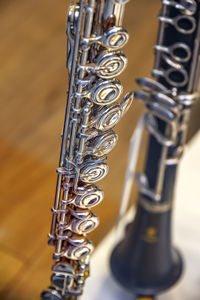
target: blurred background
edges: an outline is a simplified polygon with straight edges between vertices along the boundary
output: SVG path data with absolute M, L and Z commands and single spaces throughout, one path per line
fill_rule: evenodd
M 0 32 L 1 45 L 0 50 L 0 81 L 1 101 L 0 118 L 1 122 L 0 131 L 0 163 L 1 169 L 0 192 L 1 199 L 0 216 L 0 299 L 31 300 L 39 299 L 39 295 L 42 289 L 48 287 L 52 260 L 52 254 L 53 248 L 47 246 L 47 235 L 49 231 L 51 219 L 51 208 L 53 204 L 56 181 L 56 171 L 59 156 L 61 139 L 60 135 L 63 124 L 67 85 L 67 74 L 65 66 L 66 58 L 66 41 L 65 28 L 67 9 L 70 1 L 40 0 L 0 0 L 0 17 L 1 21 Z M 128 67 L 119 78 L 123 85 L 126 92 L 137 88 L 134 79 L 138 76 L 149 76 L 153 65 L 153 46 L 156 40 L 157 28 L 157 16 L 161 5 L 159 0 L 143 0 L 135 1 L 131 0 L 127 6 L 124 25 L 130 33 L 130 41 L 124 49 L 129 61 Z M 143 110 L 143 105 L 135 101 L 127 115 L 122 119 L 116 129 L 119 139 L 117 147 L 110 153 L 108 161 L 110 169 L 109 174 L 100 184 L 105 193 L 105 198 L 102 204 L 95 209 L 101 220 L 100 226 L 89 236 L 97 245 L 116 221 L 121 197 L 130 137 Z M 196 107 L 193 113 L 189 134 L 190 139 L 198 127 L 200 108 Z M 140 169 L 145 153 L 145 141 L 144 141 L 138 166 Z M 132 193 L 132 202 L 136 199 L 136 187 Z

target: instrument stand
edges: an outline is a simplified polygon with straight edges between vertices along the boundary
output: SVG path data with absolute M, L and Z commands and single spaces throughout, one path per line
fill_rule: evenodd
M 180 164 L 178 172 L 178 178 L 176 186 L 175 202 L 175 206 L 173 218 L 173 232 L 174 244 L 177 245 L 183 254 L 185 265 L 184 273 L 182 279 L 173 288 L 158 296 L 155 300 L 195 300 L 199 299 L 200 289 L 199 290 L 200 274 L 199 266 L 200 264 L 200 212 L 199 189 L 199 179 L 200 161 L 199 157 L 200 149 L 200 131 L 190 142 L 185 148 L 185 152 Z M 104 239 L 98 247 L 92 256 L 91 263 L 91 276 L 87 281 L 85 290 L 81 300 L 133 300 L 133 295 L 122 289 L 115 281 L 112 277 L 109 268 L 109 264 L 110 254 L 115 245 L 120 241 L 120 234 L 116 240 L 116 231 L 114 228 Z M 126 224 L 133 219 L 133 208 L 131 208 L 124 218 L 123 223 Z M 136 300 L 149 300 L 148 297 L 140 297 Z

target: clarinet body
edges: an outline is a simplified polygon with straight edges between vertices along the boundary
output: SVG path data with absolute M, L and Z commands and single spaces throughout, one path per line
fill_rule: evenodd
M 114 78 L 124 70 L 127 64 L 127 59 L 124 53 L 120 50 L 127 42 L 129 37 L 127 31 L 122 25 L 126 0 L 82 0 L 70 4 L 67 21 L 67 35 L 68 39 L 67 50 L 67 67 L 69 75 L 69 82 L 67 102 L 62 141 L 59 166 L 57 170 L 57 182 L 51 228 L 49 236 L 49 244 L 55 247 L 53 258 L 55 262 L 52 268 L 51 285 L 47 290 L 43 291 L 41 296 L 43 300 L 77 299 L 82 294 L 85 281 L 89 274 L 89 257 L 94 247 L 91 241 L 87 239 L 86 235 L 97 227 L 100 219 L 90 210 L 103 200 L 103 190 L 94 183 L 104 178 L 108 171 L 108 167 L 105 161 L 108 154 L 117 143 L 118 136 L 112 129 L 118 122 L 128 109 L 133 99 L 133 93 L 128 93 L 119 105 L 116 101 L 122 93 L 122 86 L 119 80 Z
M 136 175 L 136 180 L 139 191 L 139 197 L 134 221 L 127 226 L 124 239 L 114 248 L 111 257 L 111 269 L 114 276 L 121 285 L 140 299 L 154 299 L 154 296 L 174 285 L 180 277 L 183 269 L 183 263 L 179 251 L 172 246 L 171 229 L 171 224 L 174 188 L 178 163 L 182 155 L 186 137 L 190 113 L 193 105 L 200 97 L 198 88 L 200 64 L 200 3 L 196 0 L 174 1 L 162 0 L 162 7 L 159 17 L 159 29 L 157 43 L 155 47 L 155 61 L 152 74 L 155 79 L 138 78 L 137 82 L 143 89 L 135 92 L 135 97 L 142 101 L 147 108 L 144 116 L 145 126 L 149 134 L 149 139 L 144 173 Z

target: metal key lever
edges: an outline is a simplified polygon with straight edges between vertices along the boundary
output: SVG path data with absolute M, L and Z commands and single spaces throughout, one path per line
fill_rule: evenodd
M 158 104 L 161 108 L 161 111 L 162 115 L 166 117 L 169 116 L 169 121 L 175 118 L 171 114 L 175 114 L 178 115 L 180 110 L 180 105 L 171 97 L 161 92 L 147 92 L 142 90 L 140 91 L 136 91 L 135 93 L 135 97 L 140 100 L 142 100 L 145 104 L 150 110 L 154 110 L 154 106 L 156 112 L 156 107 Z M 171 115 L 171 119 L 170 116 L 170 114 Z
M 190 48 L 187 44 L 183 43 L 182 43 L 178 42 L 180 43 L 175 43 L 171 46 L 169 46 L 155 45 L 154 49 L 157 51 L 163 52 L 169 54 L 171 58 L 175 61 L 180 62 L 186 62 L 190 60 L 191 56 L 191 50 Z
M 99 79 L 94 85 L 92 88 L 91 94 L 91 98 L 94 103 L 99 105 L 103 105 L 110 104 L 117 100 L 121 95 L 123 90 L 122 86 L 119 80 L 118 79 L 106 80 Z
M 55 265 L 54 265 L 52 269 L 54 273 L 51 278 L 52 283 L 54 287 L 58 290 L 63 297 L 63 299 L 78 299 L 77 297 L 81 295 L 83 286 L 85 279 L 83 278 L 87 278 L 89 273 L 88 266 L 87 264 L 83 264 L 83 263 L 79 266 L 77 271 L 78 272 L 74 273 L 73 266 L 68 264 L 69 263 L 60 263 Z
M 177 114 L 179 113 L 180 106 L 178 102 L 173 99 L 173 97 L 171 97 L 163 93 L 159 93 L 153 92 L 150 95 L 151 99 L 167 108 L 171 111 Z
M 179 88 L 184 86 L 188 83 L 189 77 L 188 79 L 188 74 L 186 70 L 178 64 L 177 64 L 175 65 L 174 65 L 167 70 L 162 69 L 158 70 L 159 69 L 153 69 L 152 74 L 157 78 L 161 77 L 165 79 L 166 80 L 168 84 L 172 85 L 176 88 Z
M 193 0 L 181 0 L 180 3 L 175 2 L 177 1 L 169 0 L 162 0 L 164 6 L 165 5 L 170 6 L 175 8 L 179 10 L 188 15 L 192 15 L 196 12 L 197 6 L 195 1 Z
M 105 106 L 95 111 L 93 116 L 91 118 L 90 122 L 90 126 L 102 131 L 106 131 L 114 127 L 120 120 L 128 110 L 130 107 L 132 103 L 134 98 L 134 93 L 132 92 L 128 92 L 123 99 L 120 104 L 116 103 L 113 104 L 109 106 Z
M 80 262 L 76 262 L 73 264 L 77 265 L 77 270 L 78 271 L 74 272 L 74 267 L 70 264 L 67 262 L 63 262 L 55 264 L 52 269 L 53 273 L 52 277 L 51 278 L 52 285 L 51 290 L 57 289 L 56 290 L 63 298 L 60 299 L 71 299 L 69 300 L 76 299 L 81 295 L 83 286 L 86 278 L 88 277 L 89 273 L 89 267 L 88 263 L 86 258 L 86 260 L 81 260 Z
M 107 31 L 102 34 L 103 35 L 93 37 L 88 39 L 84 38 L 82 40 L 82 44 L 85 48 L 85 45 L 90 45 L 96 43 L 98 43 L 109 49 L 115 50 L 120 48 L 124 47 L 127 42 L 128 42 L 129 36 L 127 30 L 122 27 L 113 26 Z
M 87 183 L 93 183 L 98 181 L 104 178 L 107 174 L 109 169 L 107 164 L 102 160 L 97 160 L 90 158 L 92 159 L 85 160 L 81 166 L 80 167 L 80 180 Z
M 54 260 L 58 262 L 62 257 L 73 260 L 79 260 L 86 257 L 91 254 L 92 250 L 93 252 L 94 247 L 91 241 L 90 241 L 85 237 L 84 236 L 73 233 L 70 231 L 65 231 L 62 236 L 59 236 L 58 233 L 56 237 L 58 242 L 60 239 L 62 242 L 61 252 L 55 252 L 53 255 Z
M 66 288 L 69 292 L 73 287 L 75 277 L 75 273 L 72 266 L 70 264 L 66 263 L 57 263 L 59 264 L 55 264 L 52 268 L 53 273 L 51 279 L 51 281 L 53 285 L 54 286 L 61 291 L 62 296 L 63 295 L 66 293 Z
M 86 143 L 85 155 L 93 155 L 99 157 L 101 157 L 108 154 L 116 145 L 118 140 L 118 136 L 117 135 L 113 130 L 109 130 L 108 132 L 102 133 L 100 130 L 100 134 L 93 138 L 89 139 Z
M 194 17 L 185 15 L 180 15 L 174 18 L 169 18 L 164 16 L 160 16 L 159 19 L 160 22 L 163 22 L 171 25 L 174 26 L 177 31 L 183 34 L 190 34 L 194 32 L 196 27 L 196 22 Z
M 73 207 L 75 208 L 69 207 L 68 208 L 68 214 L 66 214 L 66 221 L 65 223 L 61 223 L 58 225 L 58 229 L 62 229 L 64 231 L 69 230 L 77 234 L 82 235 L 89 233 L 97 227 L 99 223 L 99 218 L 92 212 L 88 209 L 84 209 Z
M 85 209 L 87 208 L 91 208 L 99 204 L 103 199 L 104 195 L 103 190 L 99 187 L 95 185 L 89 184 L 85 184 L 84 186 L 82 182 L 80 187 L 79 185 L 78 188 L 79 193 L 75 194 L 75 193 L 69 195 L 70 203 L 75 205 L 77 207 Z M 80 191 L 80 189 L 81 190 L 81 194 Z
M 150 78 L 142 77 L 140 77 L 136 79 L 137 84 L 141 86 L 142 87 L 144 91 L 149 92 L 154 91 L 166 93 L 169 92 L 171 93 L 171 91 L 168 91 L 166 87 L 159 82 L 157 82 L 157 81 Z
M 128 62 L 126 57 L 124 53 L 121 51 L 110 52 L 105 50 L 100 53 L 97 58 L 95 65 L 94 63 L 89 65 L 89 64 L 85 66 L 79 65 L 79 70 L 81 70 L 87 72 L 91 72 L 96 74 L 100 77 L 105 79 L 109 79 L 114 77 L 122 73 L 126 67 Z
M 154 92 L 150 90 L 145 91 L 143 90 L 135 92 L 136 97 L 144 102 L 148 110 L 146 114 L 145 121 L 146 127 L 151 134 L 163 145 L 169 146 L 175 143 L 177 137 L 177 133 L 178 123 L 180 117 L 181 105 L 174 100 L 174 99 L 167 95 L 161 92 Z M 159 131 L 157 118 L 163 121 L 168 124 L 168 132 L 164 134 Z
M 86 98 L 90 100 L 94 103 L 98 105 L 105 105 L 110 104 L 114 102 L 121 96 L 123 89 L 123 88 L 119 80 L 117 79 L 104 80 L 100 78 L 98 79 L 94 76 L 90 76 L 87 80 L 79 81 L 79 82 L 83 87 L 86 83 L 90 84 L 90 89 L 89 91 L 84 88 L 82 93 L 74 93 L 74 97 L 77 98 Z

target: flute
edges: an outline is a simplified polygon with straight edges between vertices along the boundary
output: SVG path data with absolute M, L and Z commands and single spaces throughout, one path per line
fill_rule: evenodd
M 51 285 L 47 290 L 43 291 L 41 296 L 43 300 L 77 299 L 83 292 L 84 285 L 89 273 L 89 258 L 94 248 L 93 243 L 85 236 L 99 225 L 99 218 L 90 210 L 103 200 L 103 190 L 94 183 L 105 177 L 108 171 L 108 166 L 106 162 L 107 155 L 117 143 L 118 137 L 113 128 L 130 107 L 133 99 L 133 93 L 128 93 L 119 104 L 115 101 L 121 96 L 123 88 L 119 80 L 114 78 L 124 70 L 127 64 L 127 59 L 121 48 L 127 43 L 129 36 L 127 31 L 122 25 L 126 0 L 81 0 L 70 4 L 67 21 L 67 32 L 68 40 L 67 63 L 69 78 L 68 94 L 63 132 L 59 166 L 57 170 L 58 175 L 54 205 L 52 209 L 53 216 L 49 238 L 49 244 L 55 247 L 53 258 L 55 262 L 52 268 Z

